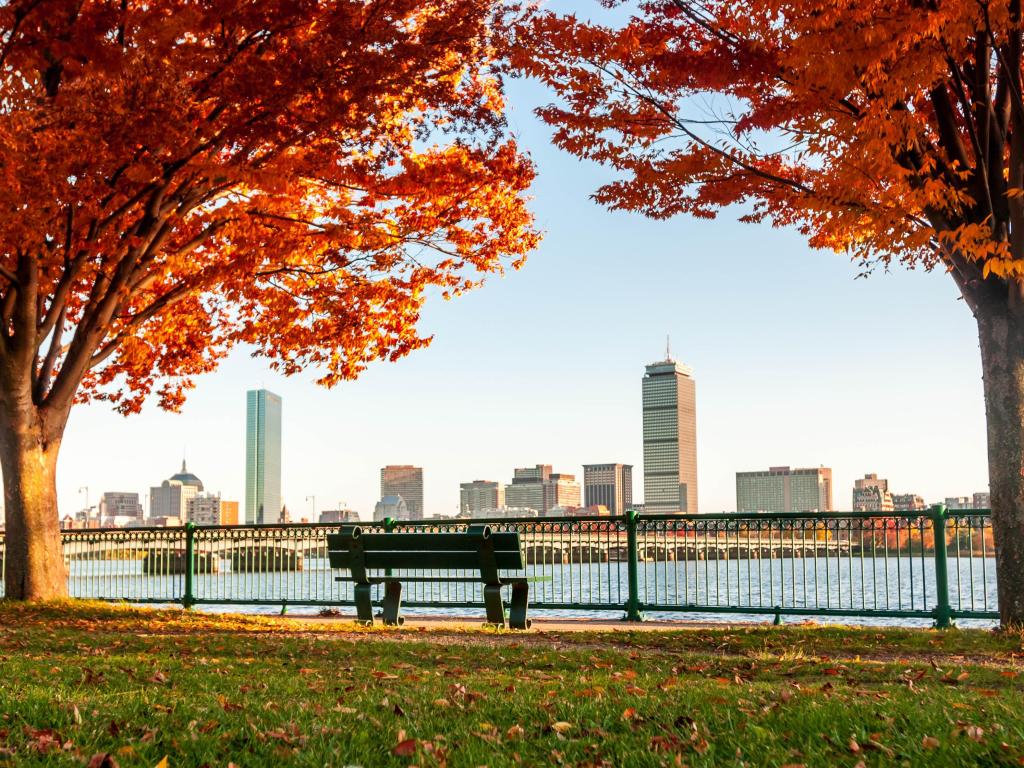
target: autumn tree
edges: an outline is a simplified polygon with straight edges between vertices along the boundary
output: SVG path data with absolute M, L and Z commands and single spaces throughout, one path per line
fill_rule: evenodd
M 415 328 L 426 295 L 455 295 L 521 258 L 537 240 L 523 199 L 533 171 L 504 128 L 501 82 L 496 73 L 495 3 L 484 0 L 146 0 L 15 0 L 0 4 L 0 452 L 6 508 L 6 595 L 32 600 L 63 595 L 66 589 L 55 496 L 55 471 L 62 435 L 73 403 L 103 399 L 123 413 L 135 412 L 152 396 L 165 408 L 176 409 L 198 374 L 211 370 L 234 345 L 245 344 L 287 375 L 313 365 L 325 386 L 356 376 L 371 360 L 397 358 L 429 342 Z
M 521 26 L 516 65 L 554 88 L 559 100 L 540 111 L 563 149 L 618 169 L 620 177 L 596 191 L 596 199 L 607 206 L 662 218 L 682 213 L 707 218 L 736 203 L 744 221 L 799 228 L 812 246 L 847 252 L 866 267 L 894 263 L 947 270 L 977 321 L 984 374 L 993 523 L 996 537 L 1000 611 L 1004 622 L 1024 623 L 1024 105 L 1021 0 L 646 0 L 629 9 L 593 10 L 600 23 L 544 11 Z

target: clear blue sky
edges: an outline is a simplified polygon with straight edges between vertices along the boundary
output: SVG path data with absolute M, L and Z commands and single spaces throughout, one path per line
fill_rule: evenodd
M 455 513 L 460 482 L 477 478 L 509 481 L 514 467 L 550 462 L 559 471 L 582 474 L 582 463 L 623 462 L 635 465 L 635 499 L 643 499 L 640 384 L 645 364 L 663 357 L 666 334 L 671 334 L 674 356 L 693 367 L 697 378 L 699 497 L 701 511 L 733 510 L 735 472 L 782 464 L 833 467 L 837 508 L 849 508 L 853 478 L 869 471 L 889 478 L 893 491 L 921 493 L 928 501 L 987 489 L 983 401 L 975 325 L 947 274 L 902 271 L 856 280 L 857 269 L 842 255 L 810 250 L 795 232 L 737 223 L 732 211 L 711 222 L 682 218 L 662 223 L 600 209 L 587 197 L 608 174 L 549 147 L 549 131 L 531 113 L 547 97 L 533 85 L 511 85 L 512 126 L 539 166 L 532 207 L 546 238 L 524 268 L 455 301 L 428 306 L 422 327 L 437 336 L 434 345 L 395 364 L 377 363 L 358 381 L 327 391 L 313 385 L 313 374 L 284 379 L 240 350 L 200 383 L 181 414 L 166 414 L 154 408 L 125 419 L 100 404 L 75 408 L 62 451 L 58 481 L 62 514 L 82 507 L 86 485 L 94 504 L 103 490 L 147 491 L 177 470 L 183 454 L 208 489 L 243 502 L 245 391 L 263 385 L 284 397 L 283 498 L 296 518 L 310 515 L 312 495 L 319 510 L 344 503 L 369 517 L 378 495 L 379 467 L 392 462 L 424 466 L 426 513 Z

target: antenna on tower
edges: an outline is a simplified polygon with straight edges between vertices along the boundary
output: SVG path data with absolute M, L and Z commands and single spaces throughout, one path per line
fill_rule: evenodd
M 670 336 L 668 333 L 666 336 L 666 356 L 665 358 L 667 362 L 672 360 L 671 356 L 670 347 Z

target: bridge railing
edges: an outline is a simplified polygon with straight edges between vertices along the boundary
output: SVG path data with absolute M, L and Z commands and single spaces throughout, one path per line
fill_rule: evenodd
M 363 528 L 412 532 L 459 531 L 475 521 L 521 534 L 533 607 L 538 610 L 626 613 L 626 618 L 702 616 L 721 614 L 861 617 L 868 619 L 929 619 L 941 627 L 956 619 L 997 619 L 995 564 L 990 515 L 986 509 L 950 512 L 939 506 L 917 513 L 797 513 L 673 515 L 520 518 L 368 523 Z M 287 525 L 74 530 L 62 533 L 71 596 L 134 602 L 231 605 L 336 606 L 353 604 L 351 584 L 337 581 L 327 561 L 326 536 L 338 526 L 291 523 Z M 404 603 L 410 607 L 455 609 L 483 605 L 480 586 L 471 582 L 410 582 L 405 587 Z M 3 565 L 4 541 L 0 533 L 0 570 Z

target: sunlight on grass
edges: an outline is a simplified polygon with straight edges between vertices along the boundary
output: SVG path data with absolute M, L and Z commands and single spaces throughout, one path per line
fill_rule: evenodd
M 1015 764 L 1024 759 L 1021 636 L 994 632 L 817 628 L 730 627 L 662 632 L 499 633 L 475 628 L 439 631 L 366 629 L 346 622 L 149 610 L 79 602 L 31 607 L 0 603 L 0 764 L 84 766 L 173 766 L 374 765 L 408 766 L 617 765 L 870 765 L 906 761 L 931 765 Z

